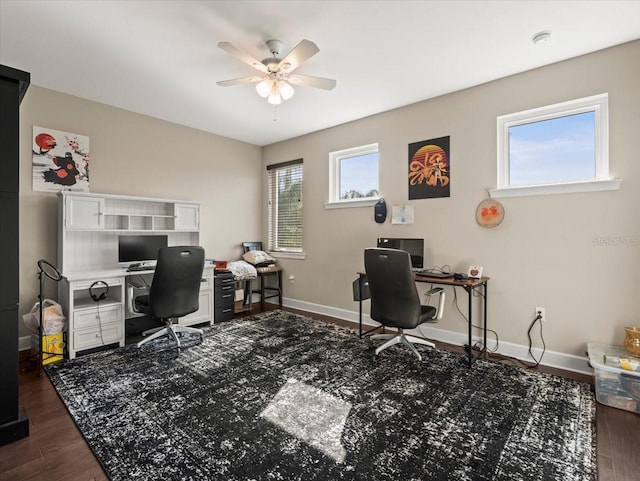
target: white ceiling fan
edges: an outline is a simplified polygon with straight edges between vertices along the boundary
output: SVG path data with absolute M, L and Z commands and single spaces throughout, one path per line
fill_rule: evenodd
M 258 75 L 223 81 L 218 81 L 217 85 L 225 87 L 253 83 L 257 83 L 256 88 L 259 95 L 267 99 L 270 104 L 278 105 L 284 100 L 290 99 L 294 95 L 294 90 L 291 84 L 330 90 L 336 86 L 336 81 L 332 79 L 293 74 L 296 69 L 319 51 L 315 43 L 304 39 L 282 59 L 278 58 L 283 48 L 283 43 L 277 40 L 268 40 L 266 44 L 272 56 L 261 61 L 256 59 L 227 42 L 219 42 L 218 46 L 240 60 L 262 73 Z

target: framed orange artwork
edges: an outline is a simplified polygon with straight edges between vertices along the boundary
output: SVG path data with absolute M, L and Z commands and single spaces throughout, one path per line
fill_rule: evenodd
M 501 203 L 493 199 L 484 199 L 478 206 L 476 210 L 476 220 L 479 225 L 486 228 L 492 228 L 498 226 L 503 221 L 504 215 L 504 209 Z

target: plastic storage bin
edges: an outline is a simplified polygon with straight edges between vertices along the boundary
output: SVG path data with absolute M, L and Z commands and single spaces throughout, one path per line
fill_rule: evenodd
M 588 354 L 590 363 L 594 370 L 595 376 L 595 382 L 596 398 L 598 402 L 609 406 L 634 412 L 640 413 L 640 359 L 631 356 L 623 347 L 591 342 L 588 346 Z

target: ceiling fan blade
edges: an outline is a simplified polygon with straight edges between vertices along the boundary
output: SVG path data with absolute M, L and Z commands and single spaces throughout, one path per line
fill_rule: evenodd
M 332 90 L 336 85 L 336 80 L 332 79 L 324 78 L 302 75 L 293 75 L 287 79 L 287 80 L 294 85 L 302 85 L 302 86 L 318 88 L 326 90 Z
M 230 86 L 240 85 L 260 82 L 264 78 L 259 76 L 250 76 L 252 77 L 247 77 L 216 82 L 217 85 L 225 87 Z
M 267 67 L 258 60 L 254 58 L 242 51 L 237 48 L 228 42 L 219 42 L 218 47 L 224 50 L 237 58 L 243 62 L 266 74 L 268 71 Z
M 319 49 L 314 42 L 304 39 L 282 59 L 279 64 L 279 68 L 280 68 L 287 72 L 291 72 L 297 68 L 312 56 L 319 52 Z M 285 64 L 290 65 L 285 68 Z

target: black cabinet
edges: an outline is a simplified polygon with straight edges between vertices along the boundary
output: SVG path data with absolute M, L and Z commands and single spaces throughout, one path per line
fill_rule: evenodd
M 214 304 L 215 308 L 214 313 L 214 323 L 230 320 L 234 318 L 235 285 L 235 281 L 232 272 L 216 272 L 214 279 Z
M 0 64 L 0 168 L 2 172 L 0 176 L 0 223 L 3 231 L 0 237 L 0 247 L 2 254 L 0 258 L 0 367 L 0 446 L 29 435 L 29 419 L 18 411 L 18 376 L 19 274 L 19 213 L 18 209 L 19 175 L 19 106 L 30 82 L 30 74 Z

